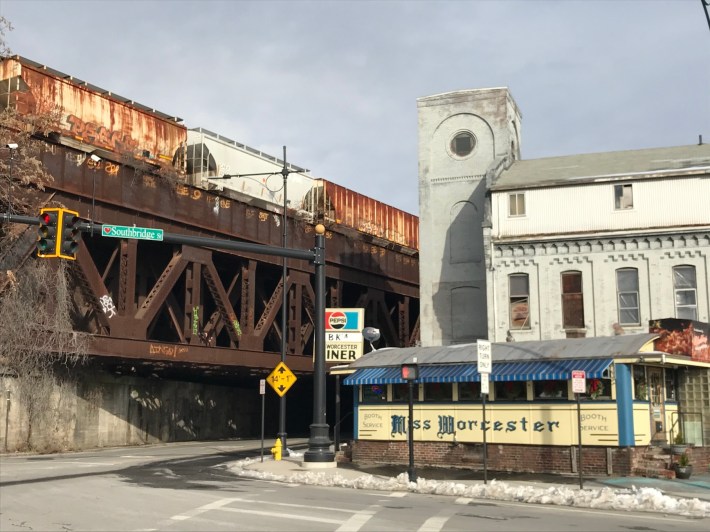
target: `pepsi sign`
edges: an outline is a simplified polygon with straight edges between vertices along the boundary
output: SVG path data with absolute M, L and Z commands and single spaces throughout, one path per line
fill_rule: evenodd
M 336 331 L 343 332 L 360 332 L 364 324 L 364 309 L 326 309 L 325 316 L 325 331 L 330 332 Z

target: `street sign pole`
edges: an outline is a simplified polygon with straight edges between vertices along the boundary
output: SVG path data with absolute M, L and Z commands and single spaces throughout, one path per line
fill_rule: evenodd
M 583 489 L 582 457 L 582 438 L 581 415 L 580 394 L 576 393 L 577 410 L 578 424 L 578 464 L 577 464 L 579 476 L 579 483 L 580 489 Z
M 264 436 L 265 414 L 265 379 L 260 379 L 260 384 L 261 406 L 261 462 L 263 462 L 264 456 Z
M 582 434 L 581 413 L 580 394 L 585 392 L 586 388 L 586 375 L 585 371 L 575 370 L 572 374 L 573 391 L 575 394 L 577 406 L 578 436 L 578 456 L 577 465 L 579 477 L 579 481 L 580 489 L 583 489 L 582 457 Z
M 486 413 L 486 400 L 489 390 L 488 381 L 492 368 L 492 350 L 490 341 L 478 339 L 477 342 L 477 369 L 481 379 L 482 416 L 483 421 L 482 425 L 483 445 L 483 458 L 484 484 L 487 484 L 487 437 L 486 430 L 487 426 Z
M 486 394 L 482 394 L 482 413 L 484 430 L 483 431 L 483 458 L 484 480 L 484 484 L 487 484 L 487 448 L 486 429 L 485 431 L 486 423 Z M 484 374 L 487 380 L 488 375 Z

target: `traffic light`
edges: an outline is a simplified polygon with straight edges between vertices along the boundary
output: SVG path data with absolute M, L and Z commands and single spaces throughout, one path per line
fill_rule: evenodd
M 60 213 L 60 229 L 61 239 L 59 243 L 58 257 L 70 260 L 76 260 L 76 253 L 80 244 L 81 238 L 81 231 L 79 227 L 80 219 L 77 212 L 63 209 Z
M 41 208 L 39 219 L 40 221 L 38 232 L 38 239 L 36 245 L 37 253 L 38 257 L 47 258 L 53 258 L 58 256 L 58 248 L 57 236 L 60 217 L 61 209 L 57 208 Z
M 412 381 L 418 379 L 418 364 L 403 364 L 401 367 L 401 378 L 407 381 Z

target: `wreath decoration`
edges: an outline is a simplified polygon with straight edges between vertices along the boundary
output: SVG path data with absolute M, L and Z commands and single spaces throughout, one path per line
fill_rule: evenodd
M 587 394 L 593 399 L 595 399 L 602 395 L 604 391 L 604 384 L 601 379 L 591 379 L 587 384 Z

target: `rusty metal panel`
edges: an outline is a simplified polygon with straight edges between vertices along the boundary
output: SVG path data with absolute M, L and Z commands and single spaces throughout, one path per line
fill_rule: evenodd
M 57 128 L 64 142 L 88 152 L 93 147 L 116 154 L 118 158 L 128 156 L 162 166 L 173 167 L 173 159 L 179 160 L 182 165 L 181 154 L 187 139 L 187 129 L 175 119 L 151 109 L 28 60 L 17 56 L 0 61 L 0 87 L 6 89 L 2 95 L 3 105 L 14 105 L 21 113 L 42 112 L 59 109 L 60 116 Z
M 419 221 L 418 217 L 374 199 L 323 179 L 319 179 L 317 186 L 321 188 L 321 192 L 313 195 L 317 198 L 316 216 L 376 237 L 387 242 L 398 244 L 415 250 L 419 250 Z

